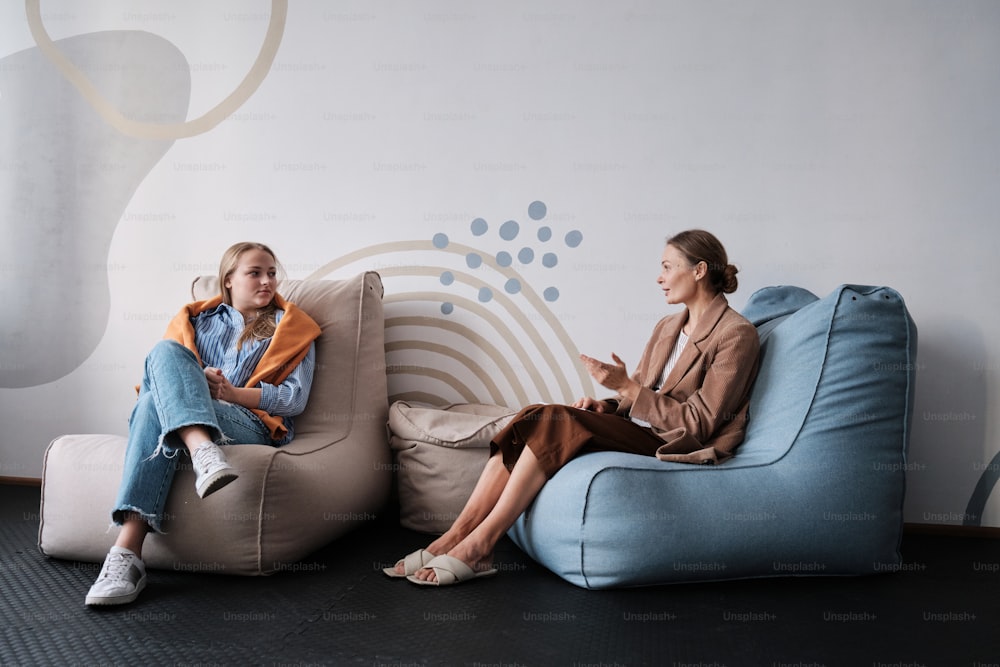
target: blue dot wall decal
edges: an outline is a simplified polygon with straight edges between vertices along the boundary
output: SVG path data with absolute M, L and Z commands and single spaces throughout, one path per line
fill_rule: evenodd
M 519 224 L 513 220 L 509 220 L 501 225 L 499 232 L 501 238 L 508 241 L 512 240 L 517 237 L 520 230 Z
M 504 292 L 510 295 L 533 293 L 531 284 L 520 277 L 514 277 L 519 269 L 540 261 L 543 267 L 550 269 L 558 267 L 563 258 L 560 248 L 575 248 L 583 242 L 583 233 L 578 230 L 566 231 L 557 223 L 530 225 L 524 230 L 528 237 L 521 237 L 523 221 L 508 219 L 503 223 L 492 224 L 483 217 L 469 217 L 467 233 L 485 242 L 487 249 L 461 247 L 466 265 L 472 270 L 497 269 L 504 275 L 502 282 L 492 283 L 493 272 L 483 270 L 477 299 L 482 303 L 493 302 Z M 528 204 L 527 213 L 531 221 L 541 221 L 548 216 L 548 208 L 544 201 L 536 200 Z M 432 243 L 435 248 L 450 251 L 452 247 L 449 235 L 443 231 L 433 235 Z M 459 281 L 452 271 L 441 268 L 440 280 L 441 284 L 451 287 Z M 559 288 L 549 285 L 542 294 L 545 301 L 554 302 L 560 298 Z M 440 306 L 442 314 L 449 315 L 456 311 L 454 302 L 443 301 Z M 507 244 L 504 249 L 489 248 L 489 241 Z M 566 245 L 554 247 L 553 241 L 560 238 Z

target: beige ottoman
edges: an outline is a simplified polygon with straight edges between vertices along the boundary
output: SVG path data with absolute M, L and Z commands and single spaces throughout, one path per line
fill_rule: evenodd
M 429 534 L 441 534 L 449 528 L 465 505 L 488 459 L 490 441 L 510 420 L 517 412 L 501 406 L 478 404 L 462 404 L 436 406 L 398 400 L 389 407 L 390 445 L 394 453 L 400 509 L 400 524 L 404 527 Z

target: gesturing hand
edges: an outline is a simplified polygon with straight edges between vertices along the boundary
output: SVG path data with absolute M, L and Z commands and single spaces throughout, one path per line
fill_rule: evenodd
M 616 354 L 612 353 L 613 363 L 607 363 L 582 354 L 580 358 L 592 378 L 603 386 L 614 391 L 621 393 L 632 383 L 627 371 L 625 364 Z

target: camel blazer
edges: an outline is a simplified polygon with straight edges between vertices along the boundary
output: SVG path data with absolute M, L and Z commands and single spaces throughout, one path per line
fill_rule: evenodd
M 649 423 L 652 429 L 665 442 L 656 453 L 661 460 L 713 464 L 729 458 L 744 438 L 749 406 L 749 393 L 757 373 L 759 360 L 759 340 L 756 327 L 730 307 L 724 295 L 720 293 L 711 303 L 662 386 L 657 389 L 667 361 L 688 318 L 687 310 L 665 317 L 656 326 L 633 376 L 643 387 L 633 403 L 620 396 L 611 400 L 617 401 L 616 413 L 625 417 L 634 417 Z

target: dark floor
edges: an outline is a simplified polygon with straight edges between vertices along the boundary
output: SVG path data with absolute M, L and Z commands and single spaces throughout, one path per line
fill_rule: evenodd
M 383 518 L 304 559 L 299 570 L 255 578 L 151 570 L 147 589 L 134 605 L 102 610 L 87 609 L 82 601 L 100 565 L 47 560 L 36 549 L 39 489 L 0 485 L 0 665 L 209 665 L 214 664 L 407 666 L 411 665 L 538 666 L 636 665 L 789 667 L 804 665 L 885 667 L 899 665 L 983 667 L 1000 663 L 1000 540 L 908 534 L 904 541 L 905 566 L 901 572 L 861 578 L 790 578 L 589 592 L 566 583 L 526 558 L 511 542 L 505 540 L 497 554 L 500 576 L 449 589 L 425 588 L 385 577 L 380 569 L 428 540 Z

